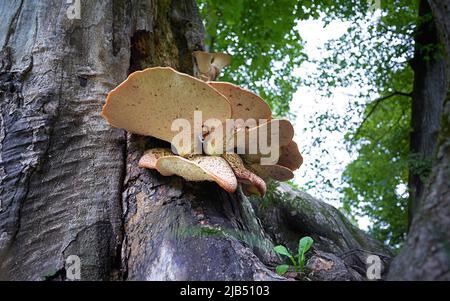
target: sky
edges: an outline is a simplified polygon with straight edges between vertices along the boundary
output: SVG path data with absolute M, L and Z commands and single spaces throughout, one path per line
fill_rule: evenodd
M 304 162 L 301 168 L 295 172 L 295 182 L 304 188 L 309 182 L 315 186 L 306 191 L 312 195 L 336 207 L 340 207 L 340 194 L 335 190 L 326 189 L 326 185 L 317 179 L 312 163 L 314 159 L 319 158 L 322 165 L 327 167 L 321 174 L 336 187 L 342 186 L 340 179 L 346 165 L 354 159 L 355 154 L 349 154 L 344 145 L 344 136 L 345 132 L 321 133 L 317 130 L 311 130 L 308 121 L 318 113 L 332 112 L 341 116 L 345 115 L 349 104 L 353 99 L 352 93 L 355 88 L 335 88 L 331 98 L 321 97 L 319 92 L 310 87 L 301 86 L 294 96 L 290 105 L 292 113 L 296 115 L 294 121 L 295 133 L 295 140 L 298 144 L 304 158 Z M 312 60 L 325 56 L 326 52 L 321 49 L 328 40 L 338 38 L 347 30 L 349 24 L 341 21 L 333 21 L 326 28 L 321 20 L 309 20 L 299 22 L 298 29 L 305 43 L 304 51 Z M 317 67 L 314 63 L 304 62 L 294 73 L 301 78 L 307 78 Z M 309 154 L 305 154 L 306 146 L 312 146 L 316 137 L 323 137 L 323 142 L 320 148 L 312 147 Z M 366 230 L 370 223 L 369 218 L 358 218 L 359 228 Z M 328 152 L 323 152 L 324 148 Z

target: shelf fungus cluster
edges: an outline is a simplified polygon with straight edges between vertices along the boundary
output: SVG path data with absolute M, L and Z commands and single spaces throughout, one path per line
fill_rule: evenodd
M 293 172 L 300 167 L 303 161 L 297 145 L 293 140 L 294 131 L 290 121 L 273 118 L 268 104 L 256 94 L 230 83 L 214 81 L 222 70 L 230 64 L 232 58 L 227 54 L 196 51 L 194 55 L 197 68 L 196 77 L 185 74 L 168 67 L 155 67 L 132 73 L 126 80 L 109 93 L 101 115 L 113 126 L 135 134 L 154 137 L 171 143 L 169 148 L 156 148 L 145 151 L 139 162 L 139 167 L 156 170 L 163 176 L 178 175 L 189 181 L 214 181 L 227 192 L 234 193 L 240 183 L 246 195 L 264 195 L 266 191 L 266 182 L 270 180 L 285 181 L 293 178 Z

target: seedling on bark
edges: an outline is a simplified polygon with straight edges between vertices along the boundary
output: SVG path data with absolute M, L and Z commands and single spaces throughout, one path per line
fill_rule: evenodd
M 274 249 L 275 252 L 288 258 L 293 265 L 286 264 L 278 265 L 276 268 L 276 272 L 280 275 L 284 275 L 292 267 L 295 273 L 304 272 L 305 259 L 305 255 L 313 244 L 313 239 L 308 236 L 301 238 L 299 242 L 298 253 L 297 255 L 292 255 L 287 248 L 281 245 L 276 246 Z

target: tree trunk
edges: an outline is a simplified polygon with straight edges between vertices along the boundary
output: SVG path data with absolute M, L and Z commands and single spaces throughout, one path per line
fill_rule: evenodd
M 291 245 L 302 235 L 310 235 L 318 241 L 308 265 L 312 279 L 363 279 L 365 268 L 365 254 L 378 253 L 385 259 L 390 253 L 351 225 L 335 209 L 305 195 L 287 198 L 286 194 L 279 194 L 274 200 L 272 211 L 257 210 L 262 218 L 258 218 L 249 200 L 239 191 L 235 194 L 227 194 L 216 185 L 209 183 L 188 183 L 177 177 L 163 177 L 155 172 L 138 168 L 137 161 L 144 150 L 164 143 L 153 138 L 130 135 L 121 130 L 111 128 L 99 115 L 107 92 L 124 80 L 129 72 L 152 66 L 171 66 L 185 73 L 193 73 L 192 51 L 203 48 L 203 28 L 194 0 L 131 0 L 77 1 L 26 1 L 2 0 L 0 4 L 0 101 L 0 279 L 29 280 L 66 280 L 67 256 L 77 255 L 81 262 L 81 280 L 126 280 L 236 280 L 285 279 L 273 273 L 273 266 L 280 261 L 272 251 L 274 244 L 283 243 Z M 269 213 L 285 215 L 288 209 L 294 214 L 287 220 L 267 218 Z M 77 14 L 77 2 L 81 8 L 79 20 Z M 283 205 L 288 199 L 291 205 Z
M 443 101 L 447 92 L 448 87 L 445 82 L 445 60 L 439 47 L 439 38 L 437 28 L 431 16 L 431 9 L 427 0 L 421 0 L 419 7 L 419 16 L 421 19 L 416 33 L 415 42 L 415 54 L 412 64 L 415 73 L 413 94 L 412 101 L 412 130 L 410 142 L 410 149 L 411 159 L 415 163 L 410 170 L 409 183 L 410 192 L 409 215 L 408 219 L 410 225 L 413 217 L 420 205 L 426 180 L 430 170 L 432 160 L 435 155 L 440 125 L 440 120 Z
M 441 67 L 444 71 L 439 79 L 444 90 L 435 91 L 431 96 L 442 97 L 434 102 L 443 102 L 443 106 L 437 152 L 434 166 L 421 202 L 416 209 L 406 243 L 400 254 L 394 259 L 389 275 L 389 279 L 416 280 L 450 280 L 450 234 L 448 230 L 450 223 L 450 93 L 449 89 L 450 79 L 450 0 L 430 0 L 429 2 L 443 51 L 442 60 L 440 60 Z M 430 77 L 424 84 L 424 89 L 438 88 Z

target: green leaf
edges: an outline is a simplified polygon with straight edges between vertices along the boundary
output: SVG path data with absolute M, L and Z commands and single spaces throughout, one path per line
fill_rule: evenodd
M 313 243 L 313 239 L 311 237 L 307 236 L 302 238 L 301 238 L 299 242 L 298 255 L 298 264 L 300 268 L 300 270 L 303 270 L 305 258 L 305 253 L 308 252 L 308 251 Z
M 288 257 L 292 257 L 291 253 L 287 250 L 287 248 L 281 245 L 277 245 L 279 246 L 274 247 L 274 251 L 279 254 L 282 255 L 284 255 Z
M 280 275 L 284 275 L 288 270 L 289 269 L 289 265 L 283 264 L 285 265 L 278 265 L 276 268 L 276 273 Z
M 311 237 L 307 236 L 301 238 L 299 242 L 299 258 L 300 256 L 300 251 L 304 254 L 308 251 L 313 243 L 313 239 Z

